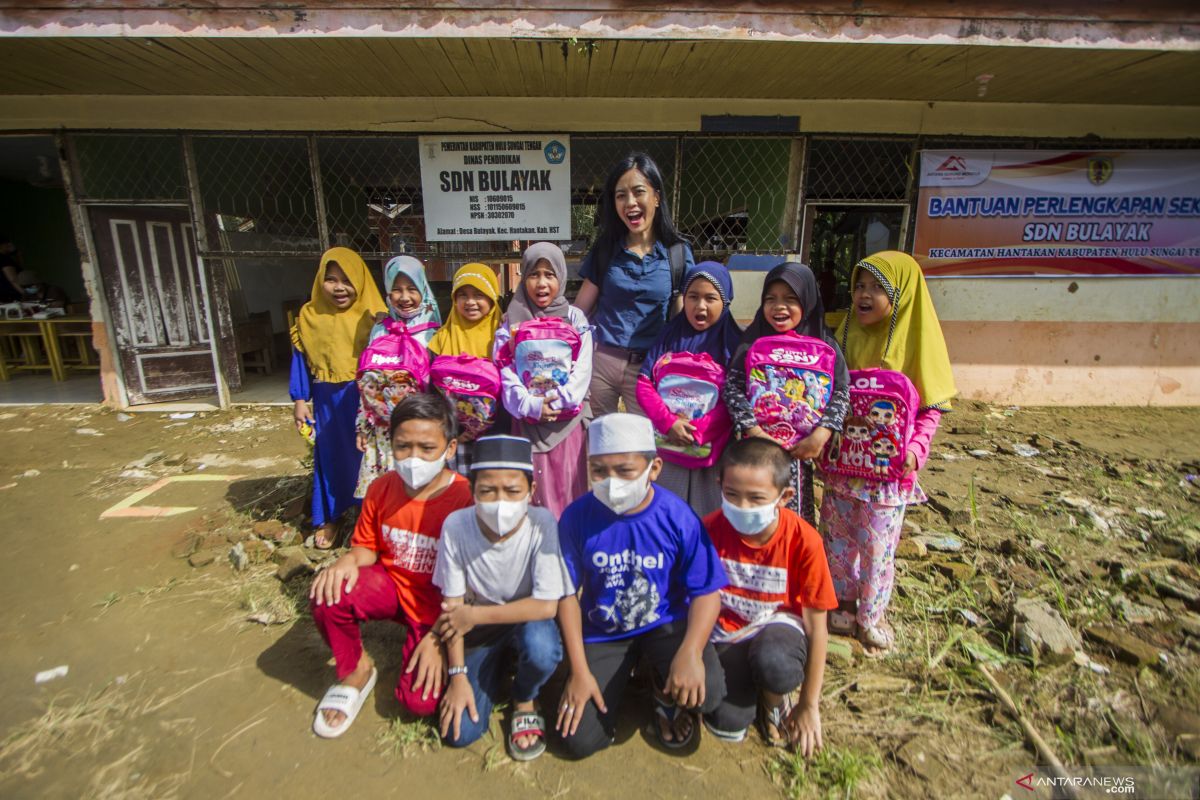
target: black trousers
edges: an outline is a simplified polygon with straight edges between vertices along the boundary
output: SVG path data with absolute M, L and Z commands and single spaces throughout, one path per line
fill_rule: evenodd
M 643 655 L 653 668 L 655 687 L 661 691 L 670 670 L 670 665 L 685 637 L 687 624 L 685 619 L 663 625 L 631 638 L 608 642 L 584 644 L 588 667 L 598 683 L 608 711 L 602 715 L 592 702 L 588 703 L 576 733 L 563 739 L 563 746 L 574 757 L 585 757 L 605 748 L 613 742 L 620 705 L 632 672 Z M 699 710 L 703 713 L 713 712 L 720 705 L 725 691 L 725 677 L 714 646 L 710 643 L 705 646 L 702 656 L 705 670 L 705 701 Z
M 759 692 L 763 690 L 775 694 L 787 694 L 801 685 L 804 680 L 808 651 L 806 634 L 790 625 L 779 623 L 765 625 L 754 638 L 734 643 L 717 645 L 716 650 L 723 669 L 725 680 L 724 698 L 718 707 L 706 717 L 708 721 L 716 730 L 733 733 L 747 728 L 755 720 Z

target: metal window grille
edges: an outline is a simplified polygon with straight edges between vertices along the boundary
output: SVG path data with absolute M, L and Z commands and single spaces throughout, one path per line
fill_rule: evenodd
M 572 134 L 571 240 L 565 249 L 579 257 L 594 240 L 597 203 L 610 167 L 630 152 L 646 152 L 658 163 L 677 227 L 693 242 L 697 257 L 724 259 L 733 252 L 793 253 L 799 244 L 793 239 L 805 204 L 914 203 L 916 194 L 915 163 L 918 151 L 925 148 L 1186 148 L 1200 146 L 1199 140 L 1028 139 L 1007 137 L 872 137 L 813 134 L 790 136 L 648 134 L 631 136 Z M 432 243 L 425 241 L 417 139 L 412 135 L 196 134 L 192 138 L 201 208 L 195 210 L 209 231 L 207 256 L 216 257 L 313 257 L 332 245 L 348 245 L 373 262 L 403 251 L 451 267 L 469 260 L 514 261 L 519 258 L 514 242 Z M 75 132 L 67 136 L 79 198 L 85 202 L 189 202 L 191 195 L 184 163 L 182 134 L 132 132 Z
M 306 139 L 301 137 L 256 136 L 196 136 L 193 140 L 199 192 L 209 236 L 209 253 L 263 253 L 322 252 L 315 193 Z
M 914 145 L 914 139 L 812 138 L 809 142 L 805 196 L 806 200 L 857 200 L 861 201 L 906 200 L 909 192 Z
M 139 203 L 188 200 L 188 187 L 185 173 L 181 138 L 177 135 L 164 135 L 117 133 L 74 134 L 69 140 L 75 175 L 76 194 L 80 199 Z
M 733 252 L 780 252 L 792 243 L 794 205 L 789 206 L 789 192 L 794 194 L 799 187 L 791 162 L 800 155 L 792 146 L 793 139 L 772 137 L 684 137 L 682 144 L 681 178 L 675 214 L 678 227 L 691 242 L 697 258 L 721 258 Z

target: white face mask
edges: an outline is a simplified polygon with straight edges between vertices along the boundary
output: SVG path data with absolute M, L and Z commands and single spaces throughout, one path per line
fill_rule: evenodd
M 745 508 L 735 506 L 727 499 L 723 497 L 721 507 L 726 518 L 734 529 L 739 533 L 746 536 L 752 536 L 760 533 L 776 521 L 778 514 L 778 499 L 764 505 Z
M 444 468 L 446 461 L 446 456 L 445 452 L 434 461 L 428 461 L 416 456 L 401 460 L 396 460 L 393 468 L 400 476 L 406 487 L 411 491 L 418 491 L 430 483 Z
M 590 484 L 596 497 L 605 505 L 618 514 L 623 514 L 640 504 L 645 498 L 649 490 L 651 463 L 638 478 L 630 480 L 612 476 Z
M 479 519 L 489 528 L 500 536 L 504 536 L 514 531 L 527 514 L 531 498 L 527 496 L 521 500 L 515 501 L 506 501 L 480 502 L 476 503 L 476 512 Z
M 406 311 L 397 309 L 397 313 L 403 320 L 410 321 L 414 319 L 422 313 L 423 306 L 419 305 L 410 311 Z

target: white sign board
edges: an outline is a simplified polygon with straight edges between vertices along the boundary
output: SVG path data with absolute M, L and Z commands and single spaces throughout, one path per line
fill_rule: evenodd
M 561 240 L 570 239 L 570 138 L 565 135 L 512 134 L 496 136 L 420 136 L 419 140 L 426 241 L 482 241 L 528 239 Z

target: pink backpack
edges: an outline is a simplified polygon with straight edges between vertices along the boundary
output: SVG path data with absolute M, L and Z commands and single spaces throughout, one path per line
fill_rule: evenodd
M 430 367 L 428 351 L 408 330 L 402 322 L 390 319 L 383 322 L 387 333 L 370 342 L 359 357 L 357 381 L 363 407 L 369 419 L 377 426 L 387 426 L 393 408 L 408 395 L 426 390 Z
M 504 360 L 511 365 L 521 382 L 532 395 L 545 397 L 567 383 L 578 355 L 581 342 L 579 333 L 569 321 L 555 317 L 544 317 L 528 320 L 517 326 L 503 356 Z M 557 419 L 564 420 L 572 418 L 578 414 L 581 407 L 563 409 Z
M 499 370 L 490 360 L 463 354 L 458 356 L 440 355 L 433 359 L 430 375 L 431 385 L 446 395 L 455 409 L 463 441 L 472 441 L 491 427 L 495 420 L 501 386 Z
M 828 472 L 875 481 L 901 481 L 908 444 L 913 436 L 915 419 L 920 405 L 919 395 L 911 381 L 900 372 L 880 369 L 850 371 L 850 408 L 841 434 L 830 439 L 822 458 L 822 468 Z
M 732 422 L 720 397 L 725 378 L 724 371 L 708 354 L 664 353 L 652 367 L 652 380 L 660 397 L 671 412 L 695 425 L 695 443 L 686 447 L 675 444 L 656 432 L 657 449 L 665 460 L 690 468 L 703 468 L 712 465 L 720 456 L 731 432 Z
M 811 433 L 821 418 L 832 392 L 837 357 L 834 348 L 824 341 L 792 332 L 761 337 L 751 345 L 746 357 L 747 393 L 756 421 L 765 432 L 786 449 L 790 449 Z

